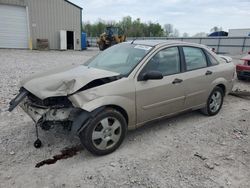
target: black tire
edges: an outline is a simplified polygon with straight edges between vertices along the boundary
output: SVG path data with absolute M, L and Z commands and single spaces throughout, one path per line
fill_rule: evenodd
M 111 40 L 111 45 L 110 46 L 116 45 L 117 43 L 114 39 L 112 42 Z
M 94 119 L 91 120 L 89 124 L 84 130 L 80 132 L 79 137 L 81 141 L 81 142 L 87 150 L 96 155 L 105 155 L 111 153 L 117 149 L 120 146 L 124 139 L 126 135 L 127 131 L 127 123 L 124 117 L 120 112 L 116 110 L 111 108 L 106 108 L 108 109 L 105 109 L 100 113 L 96 115 Z M 110 128 L 104 128 L 102 122 L 100 121 L 107 120 L 108 124 L 108 126 L 112 127 L 114 125 L 109 125 L 117 121 L 118 122 L 120 127 L 115 130 L 108 130 L 108 133 L 104 133 Z M 95 140 L 94 140 L 93 136 L 94 132 L 97 133 L 95 132 L 101 133 L 101 137 Z M 103 149 L 98 148 L 101 144 L 103 142 L 107 142 L 106 145 L 107 148 Z M 104 135 L 107 134 L 112 134 L 116 136 L 117 141 L 113 141 L 111 135 Z M 111 143 L 110 147 L 108 144 Z M 108 141 L 106 140 L 111 139 Z
M 213 116 L 217 114 L 220 110 L 223 104 L 224 96 L 225 95 L 223 91 L 220 87 L 216 86 L 210 94 L 207 100 L 206 107 L 205 107 L 202 109 L 201 110 L 202 113 L 209 116 Z M 219 105 L 216 105 L 216 109 L 215 107 L 213 108 L 212 109 L 211 105 L 214 100 L 213 97 L 217 95 L 218 93 L 218 97 L 220 94 L 221 100 L 221 101 Z
M 238 80 L 245 80 L 245 78 L 239 75 L 237 75 Z
M 102 51 L 106 49 L 106 44 L 105 46 L 104 42 L 100 42 L 102 43 L 99 43 L 99 47 L 100 51 Z

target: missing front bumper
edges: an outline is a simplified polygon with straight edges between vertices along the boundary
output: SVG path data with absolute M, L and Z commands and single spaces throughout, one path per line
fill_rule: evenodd
M 65 126 L 65 122 L 67 126 L 67 129 L 71 131 L 72 134 L 77 134 L 86 127 L 88 121 L 91 117 L 91 113 L 78 108 L 70 107 L 72 108 L 44 108 L 36 107 L 31 104 L 27 98 L 20 103 L 20 107 L 26 112 L 35 123 L 35 124 L 40 126 L 43 127 L 43 125 L 60 123 L 60 124 Z
M 25 97 L 28 97 L 26 96 L 30 93 L 26 90 L 27 89 L 21 88 L 18 95 L 13 99 L 11 100 L 9 104 L 9 108 L 8 110 L 9 112 L 13 111 L 13 110 L 19 103 L 20 105 L 20 101 L 21 103 Z
M 35 123 L 37 123 L 40 121 L 44 122 L 49 121 L 53 122 L 64 121 L 72 120 L 73 116 L 72 112 L 74 112 L 74 108 L 59 108 L 41 107 L 37 107 L 33 105 L 29 101 L 26 97 L 20 104 L 20 107 L 28 114 Z
M 35 97 L 29 98 L 31 97 L 29 92 L 23 88 L 21 88 L 19 94 L 10 102 L 9 111 L 11 111 L 18 105 L 21 107 L 34 122 L 36 126 L 38 125 L 42 127 L 43 129 L 43 125 L 49 125 L 61 124 L 62 125 L 66 128 L 67 125 L 67 129 L 71 131 L 72 134 L 79 134 L 79 131 L 83 130 L 86 127 L 87 123 L 92 116 L 92 113 L 89 112 L 82 109 L 73 107 L 73 105 L 66 105 L 54 102 L 52 106 L 47 105 L 47 102 L 46 105 L 45 105 Z M 46 129 L 44 130 L 48 130 L 47 127 L 51 126 L 47 126 Z

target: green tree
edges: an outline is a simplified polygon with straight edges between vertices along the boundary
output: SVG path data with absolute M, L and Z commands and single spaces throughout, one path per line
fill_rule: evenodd
M 126 36 L 131 37 L 159 37 L 164 36 L 164 31 L 160 24 L 158 23 L 154 23 L 150 22 L 146 23 L 141 22 L 140 18 L 138 18 L 134 20 L 129 16 L 125 16 L 127 17 L 123 17 L 121 21 L 117 22 L 113 21 L 105 21 L 100 19 L 92 25 L 89 21 L 84 23 L 83 22 L 83 26 L 82 30 L 87 33 L 88 37 L 89 36 L 95 37 L 98 36 L 105 31 L 105 28 L 110 25 L 116 26 L 121 28 L 124 32 Z

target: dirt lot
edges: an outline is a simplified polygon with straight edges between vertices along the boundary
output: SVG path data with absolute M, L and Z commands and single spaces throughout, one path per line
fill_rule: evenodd
M 39 169 L 34 166 L 39 162 L 51 158 L 65 148 L 80 145 L 78 138 L 68 135 L 66 131 L 58 127 L 48 132 L 40 131 L 40 136 L 44 146 L 40 149 L 35 149 L 32 144 L 35 139 L 35 131 L 32 120 L 19 109 L 15 109 L 12 113 L 6 112 L 8 102 L 18 92 L 18 82 L 25 77 L 37 72 L 48 70 L 52 67 L 62 66 L 70 64 L 80 64 L 98 52 L 94 49 L 82 52 L 69 51 L 65 52 L 53 51 L 46 52 L 17 50 L 0 50 L 0 131 L 0 187 L 46 187 L 50 188 L 73 187 L 192 187 L 250 187 L 250 104 L 249 100 L 227 96 L 221 111 L 216 117 L 206 117 L 197 112 L 188 113 L 172 118 L 151 124 L 130 132 L 121 147 L 115 152 L 107 156 L 97 157 L 92 155 L 82 148 L 76 155 L 70 158 L 58 161 L 54 164 L 41 166 Z M 236 82 L 236 87 L 250 91 L 250 82 Z

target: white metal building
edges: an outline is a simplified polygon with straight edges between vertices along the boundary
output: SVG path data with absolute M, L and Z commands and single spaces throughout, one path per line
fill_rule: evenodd
M 37 45 L 37 39 L 43 39 L 48 40 L 49 45 L 49 49 L 68 49 L 81 50 L 81 35 L 82 13 L 82 8 L 66 0 L 0 0 L 0 48 L 7 48 L 36 49 Z
M 229 29 L 228 36 L 231 37 L 249 37 L 250 35 L 250 28 L 246 28 L 244 29 Z

